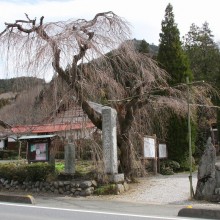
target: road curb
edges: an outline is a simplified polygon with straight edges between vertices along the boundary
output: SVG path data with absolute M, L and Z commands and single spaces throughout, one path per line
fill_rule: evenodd
M 3 202 L 19 203 L 34 204 L 35 204 L 35 200 L 33 196 L 29 195 L 14 195 L 0 194 L 0 201 Z
M 192 208 L 185 208 L 181 209 L 178 213 L 178 216 L 183 217 L 202 218 L 211 219 L 220 219 L 220 210 L 218 209 L 208 209 Z

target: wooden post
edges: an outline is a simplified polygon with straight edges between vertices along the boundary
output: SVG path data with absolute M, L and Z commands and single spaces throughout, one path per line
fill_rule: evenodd
M 158 155 L 158 164 L 157 162 L 158 169 L 158 173 L 160 173 L 160 159 Z
M 157 157 L 155 157 L 155 159 L 153 161 L 153 167 L 154 175 L 157 175 Z
M 26 145 L 26 161 L 27 159 L 29 164 L 29 162 L 28 149 L 28 145 L 29 145 L 27 140 Z
M 18 159 L 19 161 L 21 158 L 21 141 L 19 141 L 19 146 Z
M 156 140 L 156 135 L 155 134 L 153 135 L 155 139 L 155 151 L 154 166 L 154 175 L 157 175 L 158 171 L 158 152 Z

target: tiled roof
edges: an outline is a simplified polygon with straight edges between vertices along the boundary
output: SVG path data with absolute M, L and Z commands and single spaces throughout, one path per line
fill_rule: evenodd
M 52 124 L 34 125 L 25 125 L 15 126 L 11 128 L 12 132 L 17 134 L 22 133 L 51 133 L 63 131 L 74 130 L 80 130 L 84 128 L 91 128 L 95 127 L 93 123 L 89 122 L 85 123 L 80 122 L 82 123 L 70 123 L 56 124 Z

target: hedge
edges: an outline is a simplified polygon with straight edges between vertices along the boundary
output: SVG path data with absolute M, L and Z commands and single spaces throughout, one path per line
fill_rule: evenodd
M 49 175 L 53 174 L 54 172 L 54 167 L 51 165 L 47 163 L 42 163 L 38 162 L 40 163 L 24 164 L 16 164 L 14 163 L 0 164 L 0 178 L 6 178 L 4 179 L 14 180 L 19 182 L 30 181 L 45 181 Z

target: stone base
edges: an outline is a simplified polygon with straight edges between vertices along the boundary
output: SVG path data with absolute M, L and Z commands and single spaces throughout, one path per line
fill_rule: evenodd
M 120 174 L 108 174 L 109 182 L 114 183 L 123 183 L 125 181 L 124 176 L 124 174 L 122 173 Z

